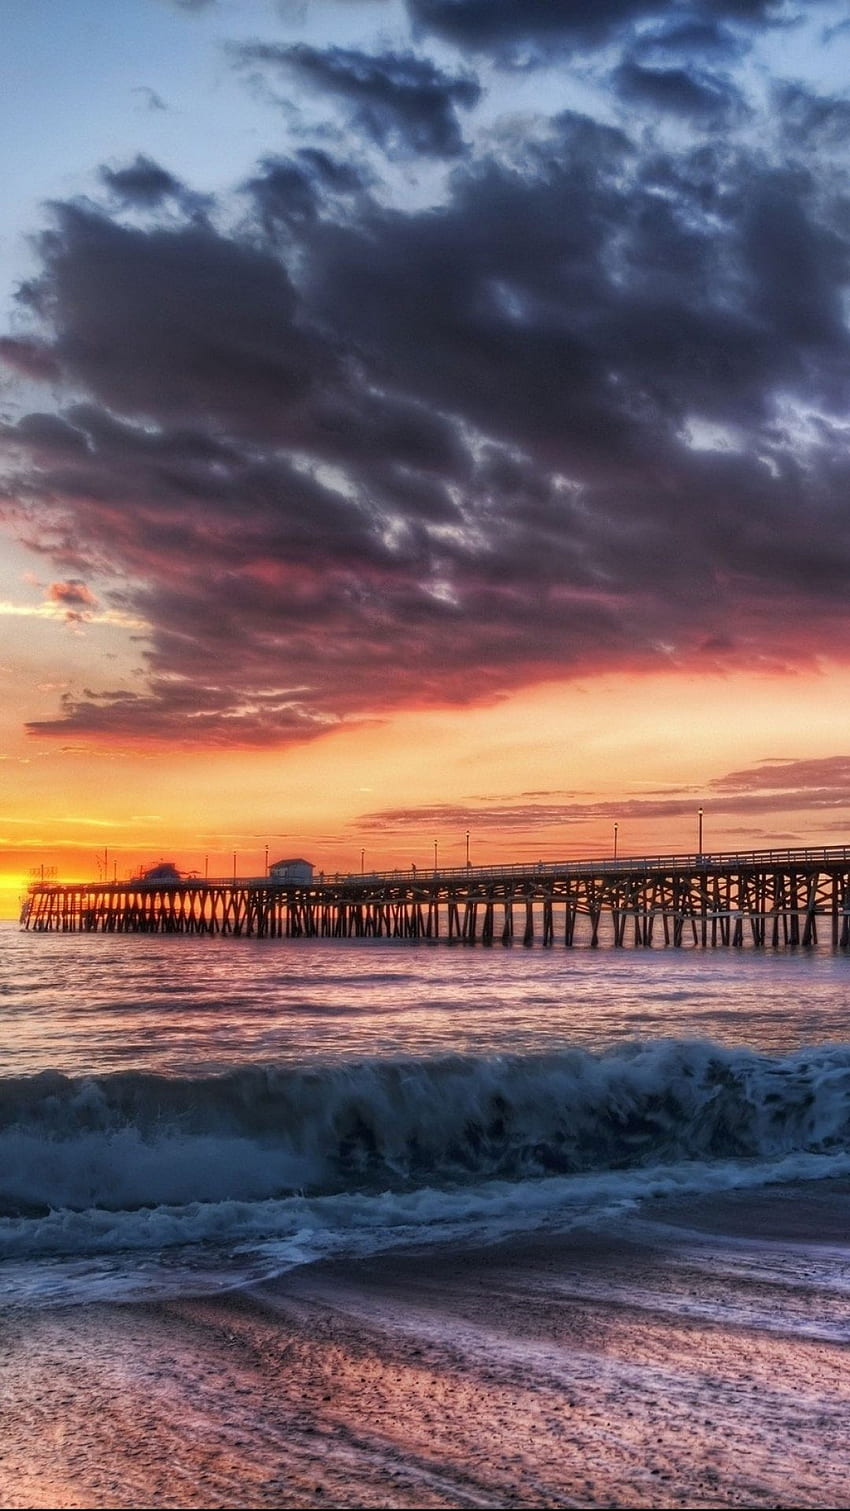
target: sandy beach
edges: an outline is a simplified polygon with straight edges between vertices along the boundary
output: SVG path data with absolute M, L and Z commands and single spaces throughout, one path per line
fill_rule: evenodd
M 657 1204 L 652 1225 L 617 1234 L 542 1236 L 476 1251 L 423 1251 L 305 1267 L 253 1291 L 153 1305 L 97 1305 L 11 1312 L 3 1319 L 0 1349 L 0 1505 L 5 1507 L 832 1506 L 848 1503 L 850 1456 L 846 1430 L 850 1391 L 840 1278 L 846 1268 L 846 1182 L 731 1196 L 688 1205 Z M 807 1285 L 800 1282 L 801 1249 L 818 1220 Z M 721 1234 L 727 1262 L 716 1265 Z

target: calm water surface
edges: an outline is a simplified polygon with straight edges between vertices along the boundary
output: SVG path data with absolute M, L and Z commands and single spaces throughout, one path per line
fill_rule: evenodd
M 0 1075 L 30 1075 L 49 1068 L 73 1075 L 143 1068 L 166 1075 L 213 1074 L 244 1063 L 309 1063 L 389 1056 L 536 1054 L 571 1045 L 598 1050 L 635 1038 L 702 1038 L 779 1053 L 818 1043 L 850 1041 L 850 953 L 822 951 L 546 949 L 464 947 L 371 941 L 294 941 L 138 936 L 26 934 L 10 924 L 0 928 Z

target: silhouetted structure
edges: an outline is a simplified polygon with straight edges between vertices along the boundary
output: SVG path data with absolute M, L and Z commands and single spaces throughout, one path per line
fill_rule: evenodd
M 160 861 L 154 866 L 142 872 L 139 880 L 146 882 L 162 881 L 169 882 L 181 880 L 181 874 L 174 862 Z
M 314 870 L 312 863 L 302 858 L 294 858 L 292 859 L 282 859 L 271 864 L 269 868 L 269 878 L 277 882 L 312 882 Z
M 850 944 L 850 847 L 831 847 L 706 856 L 671 856 L 443 870 L 355 874 L 315 880 L 161 878 L 151 875 L 124 883 L 32 883 L 20 920 L 25 928 L 35 930 L 179 933 L 289 938 L 397 938 L 472 943 L 574 944 L 740 946 L 812 946 L 823 928 L 835 948 Z

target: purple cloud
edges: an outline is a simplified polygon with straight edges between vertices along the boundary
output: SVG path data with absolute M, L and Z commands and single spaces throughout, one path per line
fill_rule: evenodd
M 686 55 L 680 15 L 677 67 L 663 66 L 689 124 L 673 137 L 657 130 L 660 62 L 610 72 L 623 125 L 604 124 L 560 107 L 504 140 L 487 133 L 456 153 L 451 121 L 478 98 L 466 81 L 412 54 L 273 48 L 264 61 L 322 81 L 321 95 L 377 110 L 430 167 L 443 152 L 439 192 L 426 204 L 391 194 L 363 166 L 383 129 L 362 121 L 347 144 L 333 128 L 261 157 L 234 196 L 201 202 L 149 158 L 103 172 L 110 200 L 58 202 L 34 247 L 39 266 L 19 291 L 17 328 L 0 342 L 8 370 L 48 383 L 43 404 L 0 426 L 8 458 L 0 507 L 64 581 L 97 582 L 107 568 L 124 586 L 97 594 L 144 624 L 139 688 L 73 690 L 39 732 L 249 743 L 294 739 L 400 707 L 493 699 L 526 682 L 602 669 L 789 667 L 821 654 L 850 658 L 848 460 L 843 417 L 850 402 L 850 345 L 844 311 L 850 264 L 841 102 L 795 86 L 768 150 L 736 130 L 735 92 L 701 72 L 708 20 L 740 21 L 723 5 L 699 7 L 699 58 Z M 451 15 L 485 27 L 579 26 L 579 7 L 493 5 L 490 18 L 459 1 Z M 624 3 L 600 8 L 598 24 L 652 16 L 661 37 L 659 8 Z M 420 4 L 417 15 L 448 18 L 448 9 Z M 772 14 L 753 2 L 748 26 Z

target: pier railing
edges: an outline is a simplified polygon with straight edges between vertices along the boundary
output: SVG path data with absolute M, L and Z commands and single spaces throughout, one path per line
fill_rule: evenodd
M 269 874 L 244 875 L 234 874 L 212 877 L 190 873 L 173 880 L 139 877 L 115 881 L 98 880 L 100 886 L 161 888 L 165 886 L 220 887 L 238 886 L 290 888 L 294 886 L 387 885 L 408 881 L 485 881 L 503 879 L 532 879 L 570 875 L 606 875 L 644 871 L 683 871 L 735 868 L 764 865 L 783 866 L 850 863 L 850 844 L 704 853 L 692 852 L 658 853 L 620 857 L 608 856 L 562 860 L 445 867 L 411 865 L 406 868 L 345 872 L 316 872 L 311 881 L 275 878 Z M 69 883 L 35 881 L 28 886 L 30 893 L 48 887 L 61 888 Z
M 390 870 L 346 873 L 320 873 L 320 879 L 326 882 L 369 882 L 388 883 L 407 877 L 490 880 L 503 877 L 526 878 L 572 874 L 605 874 L 643 870 L 682 870 L 737 867 L 762 863 L 784 865 L 850 862 L 850 845 L 704 853 L 662 853 L 623 857 L 608 856 L 566 860 L 450 867 L 409 867 Z

